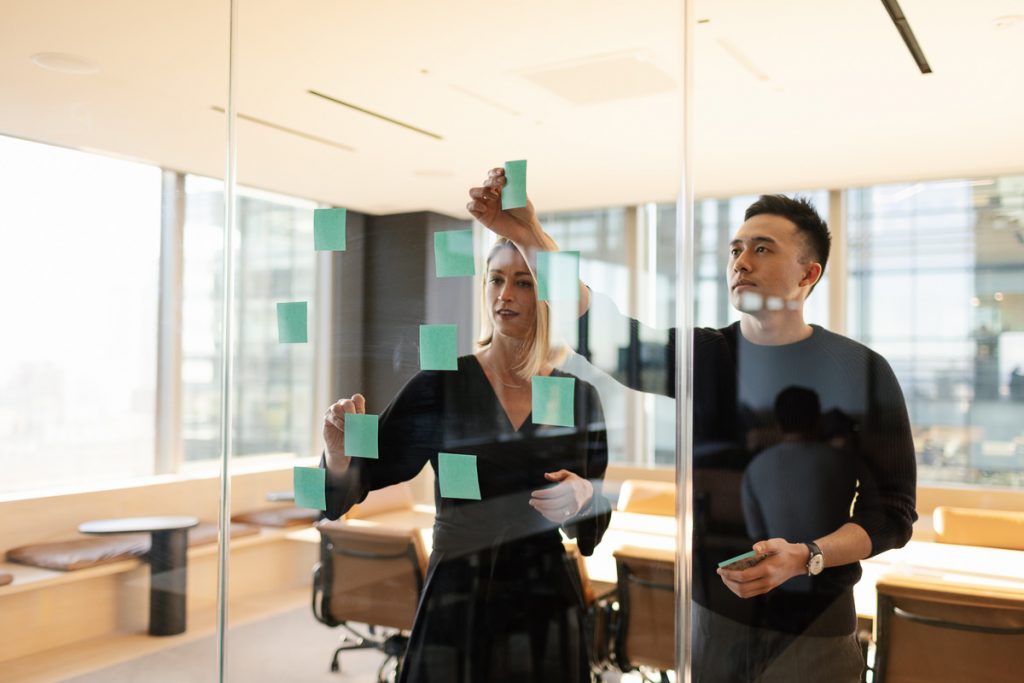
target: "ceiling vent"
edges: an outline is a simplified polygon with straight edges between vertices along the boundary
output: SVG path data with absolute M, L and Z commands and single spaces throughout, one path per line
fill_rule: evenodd
M 673 79 L 641 54 L 633 53 L 602 56 L 563 64 L 541 67 L 521 72 L 525 78 L 574 104 L 581 105 L 644 97 L 671 91 L 677 87 Z

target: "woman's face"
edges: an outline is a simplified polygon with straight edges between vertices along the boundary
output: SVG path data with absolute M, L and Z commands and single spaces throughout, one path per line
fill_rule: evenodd
M 523 338 L 533 330 L 536 314 L 536 296 L 534 279 L 518 249 L 509 247 L 498 249 L 489 262 L 485 290 L 485 298 L 495 333 L 518 338 Z

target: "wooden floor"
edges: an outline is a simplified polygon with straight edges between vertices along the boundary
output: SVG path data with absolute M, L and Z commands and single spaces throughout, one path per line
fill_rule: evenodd
M 377 679 L 377 670 L 384 659 L 383 654 L 370 650 L 345 653 L 342 657 L 342 672 L 329 672 L 330 658 L 340 633 L 314 621 L 309 606 L 309 588 L 302 588 L 269 597 L 248 600 L 233 607 L 228 622 L 226 681 L 243 681 L 250 683 L 297 681 L 312 683 L 374 683 Z M 188 632 L 179 636 L 156 638 L 140 633 L 111 636 L 6 662 L 0 669 L 0 683 L 36 683 L 58 681 L 70 683 L 178 683 L 182 681 L 204 681 L 212 683 L 217 680 L 216 611 L 189 614 Z M 627 674 L 607 673 L 600 679 L 605 683 L 640 683 L 641 677 L 635 673 Z
M 145 634 L 118 634 L 5 662 L 0 669 L 0 683 L 38 683 L 64 680 L 116 665 L 120 663 L 211 636 L 216 630 L 216 609 L 210 609 L 190 614 L 187 633 L 176 636 L 154 638 Z M 229 629 L 308 605 L 310 597 L 309 587 L 269 596 L 248 599 L 233 607 L 228 619 Z M 215 680 L 215 672 L 211 671 L 209 680 Z

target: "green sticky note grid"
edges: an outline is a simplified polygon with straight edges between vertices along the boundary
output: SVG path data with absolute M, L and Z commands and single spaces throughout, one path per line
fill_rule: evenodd
M 379 416 L 375 415 L 346 413 L 344 417 L 345 434 L 344 449 L 347 456 L 378 459 L 378 430 Z
M 574 417 L 574 400 L 575 378 L 564 377 L 534 376 L 532 380 L 532 420 L 534 424 L 541 424 L 571 427 L 575 426 Z
M 304 343 L 308 342 L 307 325 L 307 302 L 285 302 L 277 304 L 278 338 L 280 343 Z
M 471 276 L 475 275 L 472 229 L 465 230 L 445 231 L 435 232 L 434 237 L 435 269 L 437 277 L 448 277 Z
M 453 324 L 426 324 L 420 326 L 420 365 L 422 370 L 443 370 L 452 371 L 457 370 L 457 326 Z
M 438 475 L 441 497 L 475 500 L 481 499 L 477 469 L 477 459 L 475 455 L 458 454 L 441 452 L 438 456 Z
M 314 250 L 319 251 L 344 251 L 346 247 L 346 226 L 347 212 L 345 208 L 314 209 Z
M 577 301 L 579 297 L 579 267 L 580 255 L 578 251 L 570 251 L 548 252 L 537 252 L 538 299 L 544 301 Z
M 527 206 L 526 175 L 527 160 L 507 161 L 504 165 L 506 184 L 502 191 L 501 199 L 502 203 L 502 210 L 521 208 Z
M 325 490 L 326 470 L 321 468 L 295 467 L 293 471 L 293 488 L 295 496 L 295 503 L 297 507 L 325 510 L 326 506 Z

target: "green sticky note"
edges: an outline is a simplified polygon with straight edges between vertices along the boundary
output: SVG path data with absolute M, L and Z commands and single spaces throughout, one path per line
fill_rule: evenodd
M 477 471 L 477 458 L 473 455 L 458 454 L 441 452 L 438 456 L 438 475 L 441 497 L 475 500 L 480 500 L 481 496 Z
M 325 486 L 326 476 L 326 470 L 321 468 L 299 467 L 293 467 L 293 487 L 296 507 L 310 508 L 320 510 L 326 510 Z
M 507 161 L 504 165 L 506 184 L 502 191 L 501 199 L 502 203 L 502 210 L 521 208 L 527 206 L 526 175 L 527 160 Z
M 447 277 L 470 276 L 475 275 L 475 268 L 473 248 L 473 235 L 471 229 L 451 231 L 441 231 L 434 234 L 435 267 L 437 277 Z
M 571 427 L 575 426 L 574 415 L 574 398 L 575 378 L 543 376 L 533 376 L 532 381 L 532 420 L 534 424 L 541 424 Z
M 457 370 L 457 326 L 453 324 L 430 324 L 428 325 L 420 325 L 420 362 L 422 370 Z
M 579 297 L 579 266 L 580 256 L 579 251 L 570 251 L 548 252 L 537 252 L 537 263 L 538 299 L 544 301 L 577 301 Z
M 308 342 L 307 325 L 307 302 L 287 302 L 277 304 L 278 333 L 279 343 L 304 343 Z
M 378 459 L 378 430 L 379 416 L 375 415 L 346 413 L 344 417 L 345 436 L 344 447 L 346 456 Z
M 314 209 L 314 248 L 318 251 L 344 251 L 346 247 L 346 222 L 347 212 L 345 208 Z

